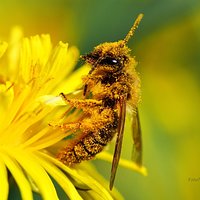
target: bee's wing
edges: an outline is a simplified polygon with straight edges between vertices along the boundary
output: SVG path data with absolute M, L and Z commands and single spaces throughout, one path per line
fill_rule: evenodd
M 133 149 L 132 158 L 134 162 L 140 166 L 142 165 L 142 136 L 140 122 L 138 108 L 136 108 L 136 113 L 134 117 L 133 118 L 132 124 L 132 128 L 133 144 L 134 142 Z
M 125 122 L 126 110 L 126 102 L 124 98 L 120 98 L 119 103 L 120 108 L 119 111 L 119 115 L 118 130 L 114 153 L 113 158 L 111 171 L 110 184 L 110 191 L 113 187 L 113 186 L 117 169 L 120 157 L 122 144 L 124 129 Z

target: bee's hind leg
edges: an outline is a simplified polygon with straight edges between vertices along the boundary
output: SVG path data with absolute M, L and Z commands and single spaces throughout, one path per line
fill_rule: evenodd
M 97 121 L 97 125 L 96 123 L 92 123 L 88 121 L 82 121 L 78 122 L 72 122 L 60 124 L 48 124 L 51 126 L 55 128 L 58 128 L 62 130 L 63 131 L 71 131 L 75 132 L 79 130 L 81 130 L 86 133 L 85 134 L 90 132 L 96 130 L 98 122 Z
M 48 124 L 51 126 L 55 128 L 59 128 L 64 131 L 67 130 L 72 130 L 76 131 L 76 130 L 80 129 L 81 123 L 82 122 L 69 122 L 71 123 L 56 124 Z

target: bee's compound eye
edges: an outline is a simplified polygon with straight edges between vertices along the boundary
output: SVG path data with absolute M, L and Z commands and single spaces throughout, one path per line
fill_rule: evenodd
M 105 58 L 100 61 L 100 64 L 110 65 L 114 65 L 118 64 L 118 60 L 114 58 L 108 57 Z

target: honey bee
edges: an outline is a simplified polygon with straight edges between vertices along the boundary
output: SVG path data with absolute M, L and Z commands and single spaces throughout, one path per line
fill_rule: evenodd
M 136 71 L 135 72 L 136 61 L 130 54 L 131 50 L 127 47 L 127 43 L 137 28 L 144 14 L 139 14 L 132 27 L 124 39 L 116 42 L 106 42 L 96 46 L 92 52 L 81 57 L 85 62 L 91 65 L 91 69 L 86 77 L 83 78 L 83 88 L 72 98 L 73 94 L 60 94 L 65 102 L 71 107 L 66 113 L 72 112 L 74 108 L 79 109 L 82 111 L 76 121 L 60 124 L 59 127 L 63 130 L 70 130 L 73 134 L 68 145 L 59 151 L 57 158 L 66 165 L 71 167 L 83 161 L 92 159 L 97 154 L 103 150 L 104 148 L 113 138 L 116 134 L 116 141 L 112 164 L 110 182 L 110 188 L 112 190 L 121 152 L 125 121 L 127 104 L 130 106 L 133 113 L 133 131 L 134 150 L 133 159 L 138 165 L 142 165 L 142 144 L 140 122 L 137 108 L 140 97 L 140 80 Z

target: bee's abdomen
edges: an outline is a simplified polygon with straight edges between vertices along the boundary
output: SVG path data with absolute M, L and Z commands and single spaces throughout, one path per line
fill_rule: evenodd
M 89 160 L 93 158 L 97 154 L 103 150 L 104 146 L 106 146 L 108 142 L 110 142 L 115 134 L 116 133 L 117 125 L 117 118 L 116 118 L 113 123 L 108 125 L 103 128 L 100 129 L 95 132 L 90 132 L 87 136 L 83 138 L 77 143 L 72 147 L 67 147 L 62 150 L 58 155 L 58 159 L 68 166 L 72 166 L 74 164 L 79 163 L 85 160 Z

